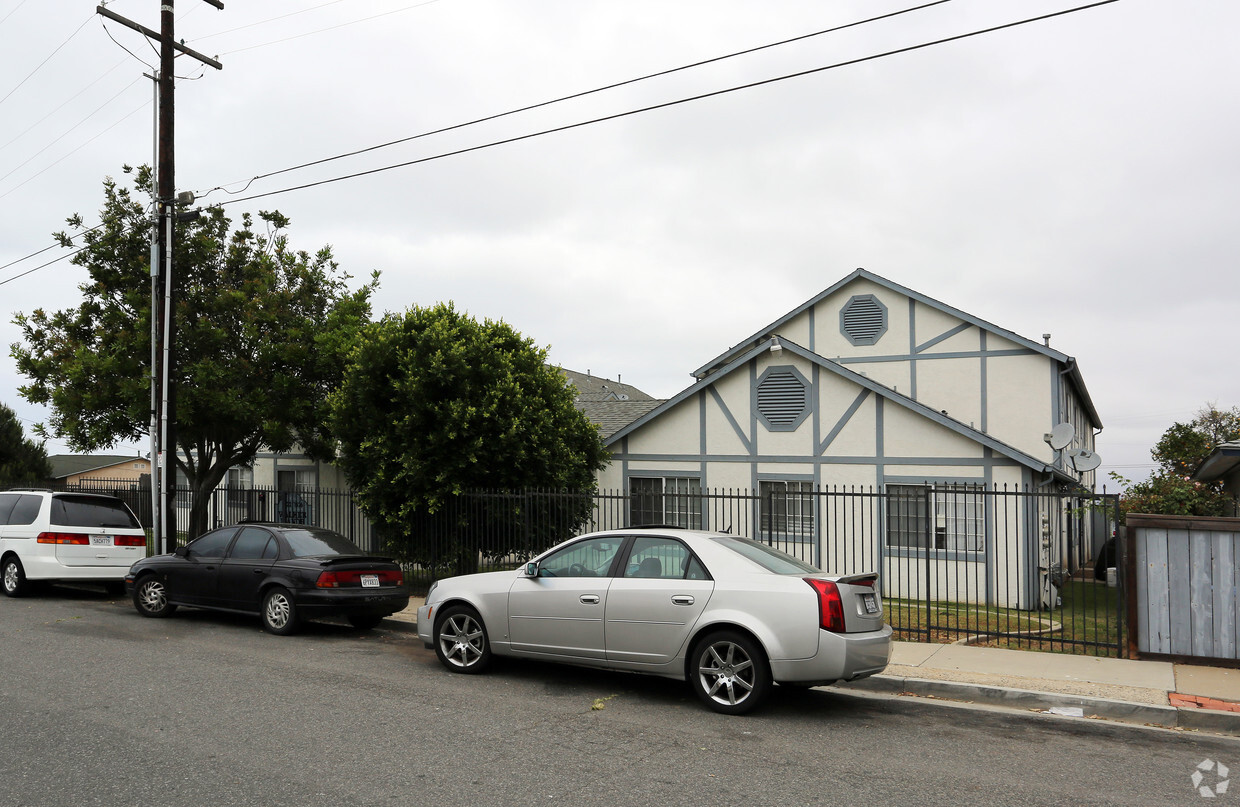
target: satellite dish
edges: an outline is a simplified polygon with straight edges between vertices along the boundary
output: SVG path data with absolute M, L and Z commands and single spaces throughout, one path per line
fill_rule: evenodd
M 1068 461 L 1077 472 L 1081 473 L 1094 470 L 1101 464 L 1101 458 L 1099 454 L 1083 449 L 1078 449 L 1068 453 L 1067 457 Z
M 1055 450 L 1061 450 L 1069 445 L 1075 437 L 1075 430 L 1072 424 L 1064 422 L 1055 425 L 1049 433 L 1045 434 L 1043 439 Z

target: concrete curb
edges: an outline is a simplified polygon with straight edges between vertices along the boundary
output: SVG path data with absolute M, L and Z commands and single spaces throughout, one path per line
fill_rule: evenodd
M 1099 718 L 1112 721 L 1177 729 L 1189 729 L 1236 736 L 1240 736 L 1240 714 L 1213 710 L 1158 705 L 1058 693 L 1016 689 L 962 682 L 894 676 L 879 675 L 836 687 L 842 690 L 852 689 L 895 695 L 909 695 L 1023 710 L 1048 711 L 1055 708 L 1081 708 L 1084 718 Z
M 903 695 L 1029 711 L 1047 711 L 1054 708 L 1081 708 L 1084 719 L 1096 718 L 1125 723 L 1197 731 L 1240 737 L 1240 713 L 1197 708 L 1141 703 L 1060 693 L 1026 690 L 946 680 L 887 675 L 881 674 L 854 682 L 834 686 L 839 691 L 853 690 L 899 696 Z M 381 629 L 417 635 L 417 621 L 389 617 L 381 622 Z

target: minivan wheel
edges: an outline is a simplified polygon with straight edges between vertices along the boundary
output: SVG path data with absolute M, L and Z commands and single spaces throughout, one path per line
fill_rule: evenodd
M 0 577 L 4 594 L 10 597 L 18 597 L 25 596 L 30 590 L 30 585 L 25 576 L 23 566 L 15 555 L 5 559 L 0 566 Z
M 717 712 L 734 715 L 744 714 L 758 707 L 769 693 L 772 681 L 765 656 L 760 646 L 750 638 L 736 631 L 720 631 L 706 636 L 696 644 L 690 658 L 689 681 L 696 694 L 708 707 Z

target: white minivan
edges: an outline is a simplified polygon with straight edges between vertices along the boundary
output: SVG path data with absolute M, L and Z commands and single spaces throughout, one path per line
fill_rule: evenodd
M 139 521 L 123 501 L 114 496 L 32 489 L 0 490 L 0 582 L 4 595 L 16 597 L 29 593 L 31 581 L 72 580 L 122 586 L 127 569 L 136 561 L 146 556 L 146 535 Z

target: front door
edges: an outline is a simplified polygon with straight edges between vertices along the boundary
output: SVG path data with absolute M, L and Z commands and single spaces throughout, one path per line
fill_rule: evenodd
M 520 653 L 603 660 L 606 654 L 604 642 L 604 616 L 611 582 L 612 566 L 624 539 L 604 537 L 582 540 L 565 547 L 541 560 L 538 577 L 518 577 L 509 592 L 509 631 L 512 651 Z
M 623 571 L 610 587 L 605 622 L 605 636 L 608 661 L 646 664 L 667 664 L 681 652 L 713 592 L 714 584 L 701 564 L 683 543 L 672 538 L 656 536 L 638 536 L 634 541 Z

